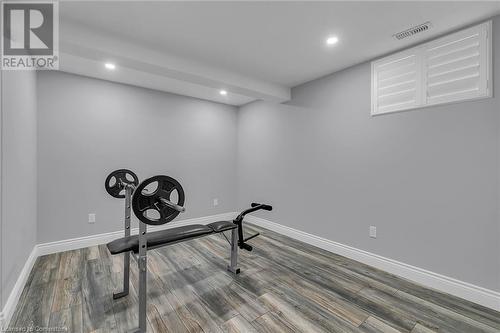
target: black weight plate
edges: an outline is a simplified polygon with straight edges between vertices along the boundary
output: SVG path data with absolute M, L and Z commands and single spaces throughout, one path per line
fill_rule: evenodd
M 114 171 L 108 175 L 105 181 L 105 188 L 108 193 L 112 196 L 116 198 L 125 198 L 125 194 L 120 194 L 124 188 L 121 183 L 121 182 L 129 184 L 136 186 L 139 184 L 139 180 L 136 174 L 130 170 L 126 169 L 119 169 Z M 111 181 L 114 177 L 115 183 L 112 185 L 110 185 Z M 130 175 L 133 179 L 132 181 L 127 178 L 127 175 Z
M 164 204 L 159 198 L 163 198 L 171 201 L 171 195 L 174 190 L 176 190 L 178 195 L 178 199 L 175 203 L 180 206 L 184 205 L 185 196 L 181 184 L 176 180 L 168 176 L 158 175 L 145 180 L 136 188 L 132 200 L 132 209 L 139 220 L 149 225 L 161 225 L 169 222 L 173 220 L 178 216 L 180 212 Z M 157 183 L 157 187 L 153 191 L 149 192 L 145 189 L 155 183 Z M 157 217 L 151 216 L 151 211 L 148 215 L 147 211 L 154 210 Z

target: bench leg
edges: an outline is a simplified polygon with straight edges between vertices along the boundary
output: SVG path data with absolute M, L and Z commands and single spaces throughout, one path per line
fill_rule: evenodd
M 123 278 L 123 291 L 113 294 L 113 299 L 118 299 L 127 296 L 129 293 L 130 257 L 130 252 L 124 253 Z M 131 188 L 127 187 L 125 194 L 125 209 L 124 216 L 125 214 L 124 227 L 124 233 L 125 237 L 131 236 L 130 235 L 131 208 L 131 198 L 132 192 Z
M 230 264 L 227 268 L 229 271 L 235 274 L 239 274 L 241 270 L 237 267 L 238 265 L 238 231 L 236 228 L 232 230 L 231 243 L 231 251 Z
M 136 332 L 146 333 L 147 327 L 146 321 L 147 303 L 147 255 L 139 257 L 139 271 L 140 269 L 139 278 L 139 330 Z
M 126 296 L 129 294 L 129 290 L 130 270 L 130 252 L 126 252 L 125 254 L 124 252 L 124 257 L 123 278 L 123 287 L 122 291 L 117 293 L 113 293 L 113 299 L 118 299 Z
M 139 327 L 132 332 L 136 333 L 146 333 L 147 329 L 147 321 L 146 317 L 147 309 L 147 241 L 146 237 L 147 227 L 143 222 L 139 222 L 139 253 L 138 257 L 139 279 L 139 296 L 138 294 L 139 302 Z

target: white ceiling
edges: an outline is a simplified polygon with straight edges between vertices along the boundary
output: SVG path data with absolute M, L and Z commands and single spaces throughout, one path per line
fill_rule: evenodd
M 291 87 L 345 68 L 500 14 L 500 1 L 486 2 L 426 2 L 422 1 L 402 2 L 220 2 L 188 2 L 73 1 L 60 3 L 61 68 L 66 71 L 173 92 L 230 104 L 240 105 L 256 99 L 271 100 L 281 102 L 288 99 Z M 392 34 L 430 20 L 433 27 L 428 31 L 401 41 L 394 39 Z M 102 61 L 110 59 L 119 64 L 117 71 L 110 73 L 102 70 Z M 333 47 L 326 47 L 325 40 L 328 35 L 337 35 L 341 41 Z M 231 92 L 225 98 L 217 93 L 221 87 Z

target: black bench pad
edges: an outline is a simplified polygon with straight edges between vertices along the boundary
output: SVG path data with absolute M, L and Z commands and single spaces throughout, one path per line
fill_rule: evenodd
M 216 233 L 217 233 L 234 229 L 238 226 L 231 221 L 218 221 L 220 222 L 216 222 L 208 224 L 206 225 L 209 227 Z
M 236 228 L 234 223 L 227 221 L 221 221 L 205 225 L 197 224 L 178 227 L 159 231 L 153 232 L 147 234 L 147 244 L 148 248 L 155 248 L 189 239 L 203 236 L 214 233 L 217 233 Z M 130 251 L 138 252 L 139 246 L 139 242 L 138 235 L 121 238 L 108 243 L 107 246 L 112 255 Z

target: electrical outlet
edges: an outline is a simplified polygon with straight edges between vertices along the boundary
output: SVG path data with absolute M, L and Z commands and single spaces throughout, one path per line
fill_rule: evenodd
M 377 238 L 377 228 L 374 226 L 370 226 L 369 232 L 369 236 L 372 238 Z
M 218 206 L 218 198 L 214 198 L 213 201 L 213 206 Z
M 95 223 L 96 221 L 96 215 L 95 213 L 91 213 L 89 214 L 88 215 L 88 223 Z

